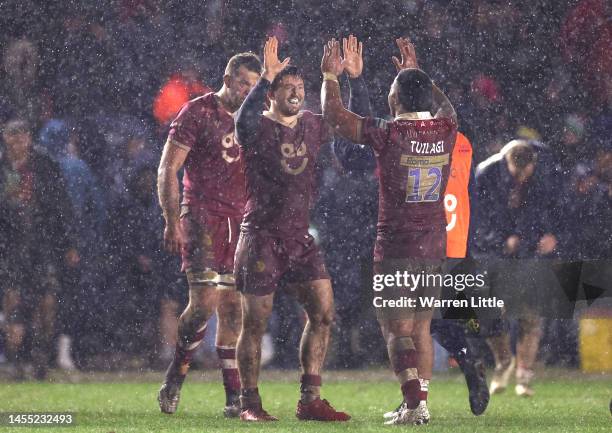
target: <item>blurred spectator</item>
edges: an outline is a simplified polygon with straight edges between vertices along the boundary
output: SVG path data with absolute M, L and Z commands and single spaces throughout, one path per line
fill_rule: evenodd
M 0 230 L 3 234 L 0 255 L 0 271 L 4 274 L 0 278 L 3 293 L 2 310 L 8 321 L 6 328 L 6 348 L 8 361 L 13 363 L 18 377 L 23 377 L 26 361 L 33 361 L 35 377 L 42 380 L 46 375 L 56 326 L 57 298 L 61 296 L 60 278 L 66 268 L 76 268 L 81 258 L 71 238 L 70 228 L 73 222 L 69 201 L 59 167 L 48 157 L 34 149 L 31 128 L 24 120 L 11 120 L 5 124 L 2 133 L 4 144 L 0 158 Z M 26 351 L 25 342 L 28 341 L 30 349 Z
M 105 257 L 107 252 L 105 248 L 105 237 L 108 219 L 108 212 L 105 198 L 96 176 L 80 156 L 81 148 L 86 145 L 86 136 L 82 135 L 83 128 L 70 128 L 67 122 L 60 120 L 51 120 L 40 130 L 38 142 L 59 165 L 64 179 L 74 218 L 73 227 L 74 241 L 80 254 L 80 262 L 78 266 L 63 275 L 62 282 L 64 288 L 60 313 L 61 325 L 58 349 L 58 366 L 68 370 L 74 369 L 71 354 L 71 342 L 76 339 L 77 354 L 87 338 L 93 335 L 87 335 L 88 324 L 97 319 L 96 301 L 91 300 L 91 295 L 101 292 L 106 276 Z
M 551 294 L 553 279 L 550 264 L 536 258 L 553 257 L 557 249 L 558 227 L 553 223 L 561 217 L 554 214 L 557 209 L 552 179 L 554 175 L 552 164 L 546 157 L 549 151 L 541 145 L 520 140 L 512 140 L 497 154 L 478 165 L 476 176 L 477 200 L 476 215 L 474 219 L 476 226 L 475 246 L 482 256 L 502 259 L 495 262 L 489 267 L 492 294 L 504 300 L 507 317 L 518 318 L 519 335 L 516 347 L 516 359 L 511 355 L 510 337 L 507 331 L 488 339 L 495 358 L 496 365 L 491 384 L 491 394 L 505 390 L 510 376 L 516 365 L 516 394 L 523 396 L 533 395 L 531 383 L 542 330 L 541 310 L 537 309 L 554 298 Z
M 560 35 L 565 60 L 574 64 L 591 93 L 596 103 L 605 102 L 606 90 L 612 77 L 612 57 L 609 52 L 612 41 L 612 7 L 608 0 L 580 0 L 574 8 L 570 10 L 561 29 Z
M 150 132 L 145 123 L 134 116 L 120 115 L 118 116 L 109 116 L 102 126 L 108 148 L 106 153 L 104 173 L 102 179 L 106 187 L 109 205 L 115 208 L 128 200 L 129 196 L 127 185 L 128 179 L 133 176 L 135 172 L 143 166 L 152 163 L 161 152 L 154 150 L 150 138 Z
M 560 164 L 561 174 L 565 176 L 573 172 L 578 164 L 586 164 L 588 160 L 592 160 L 594 153 L 594 147 L 592 143 L 586 140 L 586 124 L 587 120 L 585 116 L 580 113 L 573 113 L 565 116 L 563 127 L 561 129 L 560 139 L 556 149 L 556 154 Z
M 49 116 L 50 106 L 50 100 L 39 79 L 39 68 L 40 58 L 38 50 L 33 42 L 24 38 L 12 42 L 6 46 L 3 55 L 3 68 L 5 74 L 0 92 L 0 121 L 4 122 L 11 117 L 18 117 L 26 120 L 36 127 L 43 117 Z
M 89 116 L 108 110 L 116 102 L 113 79 L 123 72 L 114 68 L 114 55 L 110 43 L 111 37 L 100 18 L 97 14 L 91 14 L 78 10 L 72 10 L 63 16 L 62 33 L 57 35 L 58 39 L 53 55 L 55 75 L 52 82 L 52 91 L 55 110 L 60 117 L 81 118 Z
M 111 220 L 116 223 L 114 243 L 112 247 L 113 267 L 112 273 L 115 277 L 113 299 L 121 300 L 120 305 L 113 305 L 116 343 L 134 354 L 147 354 L 151 363 L 156 363 L 155 355 L 158 347 L 162 348 L 168 346 L 173 350 L 175 336 L 168 333 L 176 330 L 178 316 L 177 309 L 173 311 L 171 303 L 185 302 L 184 288 L 179 285 L 181 277 L 176 271 L 179 267 L 175 258 L 162 250 L 162 237 L 164 222 L 157 201 L 156 188 L 157 170 L 156 165 L 144 165 L 134 171 L 127 181 L 127 198 L 113 207 Z M 160 329 L 165 335 L 159 334 Z

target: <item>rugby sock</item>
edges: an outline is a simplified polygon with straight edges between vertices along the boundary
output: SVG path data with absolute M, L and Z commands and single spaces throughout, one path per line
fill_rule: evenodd
M 226 405 L 228 406 L 234 404 L 240 392 L 240 385 L 239 374 L 237 369 L 236 352 L 235 347 L 225 346 L 217 346 L 216 349 L 221 365 L 222 374 L 226 397 Z
M 408 408 L 413 409 L 419 405 L 420 397 L 421 385 L 419 381 L 417 367 L 417 353 L 415 349 L 413 341 L 410 337 L 395 337 L 388 344 L 388 351 L 391 364 L 394 371 L 401 385 L 401 390 Z
M 262 407 L 261 398 L 258 391 L 257 387 L 253 388 L 242 388 L 240 394 L 240 405 L 242 410 L 253 409 L 259 409 Z
M 422 401 L 427 402 L 429 384 L 430 380 L 426 379 L 423 379 L 419 378 L 420 386 L 419 400 Z
M 322 383 L 321 375 L 303 374 L 300 380 L 301 384 L 300 389 L 301 393 L 301 397 L 300 399 L 302 403 L 307 404 L 319 398 L 320 398 L 320 390 Z
M 529 385 L 533 378 L 535 374 L 533 370 L 519 366 L 516 370 L 516 380 L 518 384 L 525 385 Z
M 200 329 L 193 333 L 184 333 L 179 330 L 179 340 L 176 346 L 174 357 L 166 373 L 166 382 L 170 382 L 181 387 L 184 381 L 192 360 L 193 356 L 195 352 L 202 342 L 207 327 L 205 323 Z

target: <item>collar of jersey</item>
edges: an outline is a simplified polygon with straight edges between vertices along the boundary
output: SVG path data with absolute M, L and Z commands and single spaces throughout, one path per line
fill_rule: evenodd
M 267 110 L 263 112 L 263 115 L 271 120 L 281 124 L 282 125 L 293 129 L 297 124 L 298 120 L 302 117 L 303 112 L 299 112 L 294 121 L 290 123 L 285 122 L 279 119 L 275 114 L 270 111 Z
M 222 110 L 228 114 L 230 116 L 235 118 L 237 114 L 237 111 L 232 113 L 233 112 L 229 112 L 224 106 L 220 100 L 220 99 L 216 93 L 213 93 L 214 97 L 215 104 Z
M 394 120 L 426 120 L 433 119 L 433 118 L 430 112 L 412 112 L 410 113 L 403 113 L 394 118 L 396 119 Z

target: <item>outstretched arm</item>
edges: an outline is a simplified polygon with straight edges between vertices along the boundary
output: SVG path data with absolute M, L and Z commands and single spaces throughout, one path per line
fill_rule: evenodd
M 348 110 L 358 115 L 366 117 L 371 117 L 372 113 L 367 86 L 362 76 L 363 64 L 362 55 L 363 51 L 363 47 L 362 43 L 358 43 L 357 38 L 350 34 L 349 39 L 343 38 L 343 47 L 344 59 L 342 63 L 344 67 L 344 71 L 347 73 L 350 93 Z M 337 135 L 334 140 L 332 148 L 334 154 L 344 169 L 351 171 L 373 170 L 375 166 L 374 154 L 371 147 L 354 143 Z
M 348 38 L 343 38 L 343 52 L 344 58 L 342 61 L 342 65 L 348 77 L 348 81 L 350 93 L 348 109 L 356 114 L 364 117 L 368 117 L 372 115 L 369 97 L 366 84 L 362 77 L 363 65 L 363 44 L 354 36 L 350 34 Z
M 342 137 L 336 136 L 334 140 L 332 149 L 334 154 L 344 169 L 349 170 L 373 170 L 376 165 L 373 150 L 370 146 L 354 143 Z M 362 77 L 363 76 L 353 77 L 349 73 L 349 85 L 350 93 L 348 110 L 364 117 L 372 117 L 372 112 L 367 87 Z
M 355 143 L 363 143 L 362 134 L 363 118 L 348 110 L 343 105 L 337 76 L 342 72 L 344 68 L 340 53 L 339 43 L 333 39 L 324 46 L 324 54 L 321 64 L 321 68 L 324 78 L 321 95 L 323 116 L 328 123 L 333 128 L 334 132 Z
M 266 98 L 266 95 L 270 86 L 270 82 L 261 77 L 256 86 L 252 88 L 241 106 L 237 112 L 235 121 L 236 141 L 243 147 L 249 147 L 257 134 L 255 133 L 259 127 Z
M 250 91 L 245 100 L 239 109 L 236 116 L 236 137 L 239 144 L 244 147 L 248 147 L 253 139 L 258 135 L 254 133 L 258 128 L 262 115 L 262 110 L 266 100 L 266 96 L 271 83 L 279 72 L 288 65 L 290 58 L 286 58 L 284 61 L 280 62 L 277 55 L 278 43 L 276 37 L 270 37 L 266 42 L 264 49 L 264 69 L 260 79 L 254 88 Z
M 354 78 L 349 78 L 349 99 L 348 110 L 362 117 L 372 117 L 372 111 L 369 98 L 369 94 L 366 83 L 361 76 Z

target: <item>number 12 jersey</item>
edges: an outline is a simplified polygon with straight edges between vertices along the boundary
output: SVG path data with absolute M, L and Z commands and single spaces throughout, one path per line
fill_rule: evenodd
M 458 126 L 449 118 L 433 118 L 427 113 L 417 113 L 419 118 L 413 113 L 409 115 L 401 115 L 391 122 L 376 118 L 365 118 L 363 126 L 363 141 L 374 149 L 377 161 L 379 174 L 379 211 L 377 237 L 375 252 L 375 260 L 380 261 L 384 258 L 422 258 L 441 259 L 446 257 L 446 220 L 444 206 L 444 193 L 449 176 L 451 159 Z

